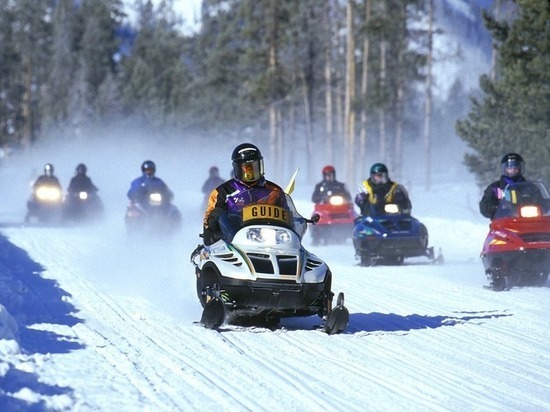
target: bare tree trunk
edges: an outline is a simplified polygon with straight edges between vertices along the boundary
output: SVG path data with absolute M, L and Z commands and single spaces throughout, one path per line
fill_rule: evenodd
M 270 9 L 271 13 L 268 14 L 268 25 L 269 35 L 268 33 L 269 48 L 268 73 L 275 74 L 277 70 L 277 46 L 276 44 L 277 24 L 275 20 L 275 11 L 276 5 L 274 0 L 270 1 Z M 277 150 L 277 108 L 274 98 L 273 96 L 271 102 L 269 105 L 269 148 L 271 156 L 273 160 L 274 170 L 281 171 L 281 165 L 278 160 L 280 156 Z M 276 176 L 276 178 L 280 178 L 280 176 Z
M 368 80 L 369 48 L 370 45 L 369 40 L 369 35 L 365 31 L 363 41 L 362 71 L 361 84 L 361 101 L 360 132 L 360 152 L 359 159 L 361 176 L 366 176 L 368 165 L 366 161 L 367 153 L 367 129 L 368 125 L 367 106 Z M 366 5 L 365 20 L 367 24 L 370 23 L 372 7 L 372 0 L 366 0 Z
M 341 59 L 337 59 L 334 63 L 335 72 L 334 75 L 334 83 L 333 94 L 335 109 L 335 123 L 336 131 L 333 146 L 335 154 L 335 158 L 345 164 L 345 157 L 344 148 L 345 144 L 344 129 L 344 101 L 345 97 L 344 86 L 344 80 L 345 76 L 342 69 L 343 65 L 340 63 Z M 339 51 L 345 48 L 341 34 L 343 28 L 340 22 L 342 21 L 344 16 L 341 16 L 339 7 L 334 7 L 334 22 L 335 50 L 337 50 L 337 56 L 340 57 Z
M 404 83 L 405 81 L 403 74 L 399 74 L 398 79 L 396 100 L 395 139 L 392 173 L 398 181 L 401 179 L 403 171 L 403 115 L 405 87 Z M 407 26 L 406 17 L 406 4 L 402 4 L 399 11 L 402 16 L 402 25 Z M 404 58 L 402 49 L 399 50 L 398 57 L 398 66 L 402 68 Z M 402 30 L 406 32 L 406 27 Z
M 424 141 L 425 163 L 425 182 L 426 190 L 429 190 L 431 185 L 431 122 L 432 88 L 432 75 L 433 31 L 433 0 L 429 0 L 428 44 L 427 63 L 426 89 L 425 102 L 424 125 Z
M 346 76 L 345 121 L 345 132 L 346 142 L 345 146 L 346 160 L 346 180 L 349 186 L 354 185 L 355 181 L 355 161 L 354 157 L 355 151 L 355 110 L 353 106 L 355 99 L 355 46 L 353 24 L 353 8 L 354 4 L 353 0 L 348 0 L 346 12 L 347 36 L 346 61 Z
M 22 99 L 22 114 L 24 119 L 21 141 L 22 146 L 26 149 L 30 147 L 32 142 L 32 111 L 31 107 L 32 97 L 32 58 L 28 55 L 24 57 L 25 61 L 24 62 L 23 79 L 24 91 Z
M 387 162 L 386 155 L 387 138 L 386 129 L 386 107 L 387 103 L 385 101 L 380 109 L 379 118 L 379 126 L 380 140 L 379 155 L 380 161 Z M 387 43 L 383 35 L 380 45 L 380 88 L 383 93 L 385 93 L 386 83 L 386 57 Z
M 332 49 L 331 45 L 332 39 L 332 27 L 330 15 L 330 0 L 326 0 L 324 4 L 325 10 L 324 9 L 325 29 L 326 27 L 324 52 L 325 62 L 324 74 L 325 80 L 325 98 L 326 142 L 327 156 L 328 160 L 332 165 L 334 162 L 334 126 L 332 90 Z
M 280 179 L 282 172 L 282 178 L 286 180 L 289 175 L 289 170 L 288 166 L 285 161 L 286 159 L 284 153 L 285 144 L 284 143 L 285 138 L 284 121 L 283 123 L 282 108 L 279 104 L 276 110 L 276 123 L 277 127 L 276 144 L 276 153 L 278 153 L 277 163 L 276 164 L 280 165 L 279 174 Z
M 305 166 L 307 174 L 307 181 L 310 182 L 312 178 L 312 171 L 309 163 L 313 152 L 313 133 L 311 117 L 311 111 L 308 86 L 304 73 L 302 72 L 301 76 L 302 82 L 302 93 L 305 113 L 306 133 L 307 149 L 308 155 L 305 160 L 307 162 Z

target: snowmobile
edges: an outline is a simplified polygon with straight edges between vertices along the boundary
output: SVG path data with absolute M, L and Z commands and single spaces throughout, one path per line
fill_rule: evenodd
M 349 197 L 342 194 L 328 192 L 322 203 L 315 204 L 313 213 L 320 216 L 318 223 L 311 227 L 312 245 L 326 244 L 324 245 L 344 243 L 347 238 L 351 238 L 356 217 L 353 205 Z
M 49 183 L 42 183 L 36 185 L 27 203 L 27 212 L 25 218 L 25 223 L 59 224 L 61 222 L 62 214 L 62 208 L 63 202 L 62 189 L 57 185 Z
M 489 232 L 484 242 L 481 257 L 491 289 L 498 291 L 509 289 L 515 286 L 542 286 L 546 283 L 550 269 L 550 194 L 546 185 L 542 182 L 529 182 L 514 183 L 507 186 L 490 225 Z
M 157 191 L 147 192 L 143 202 L 131 202 L 128 206 L 125 215 L 125 223 L 129 234 L 136 234 L 166 236 L 174 233 L 181 228 L 181 214 L 175 205 L 172 204 L 170 198 L 164 193 Z
M 191 262 L 195 267 L 197 295 L 203 308 L 201 323 L 208 328 L 217 328 L 225 322 L 229 324 L 255 324 L 273 326 L 278 324 L 281 318 L 317 315 L 325 320 L 324 328 L 327 333 L 334 334 L 346 330 L 349 320 L 349 312 L 345 306 L 343 293 L 338 294 L 336 306 L 332 306 L 334 294 L 331 289 L 332 274 L 326 263 L 303 247 L 302 240 L 308 225 L 317 223 L 318 215 L 309 220 L 298 214 L 290 196 L 286 195 L 286 205 L 280 206 L 262 203 L 262 199 L 239 210 L 228 210 L 221 215 L 219 222 L 223 238 L 210 245 L 199 245 L 191 255 Z
M 428 232 L 426 226 L 409 214 L 402 212 L 397 204 L 384 205 L 384 214 L 371 216 L 361 216 L 356 219 L 353 231 L 353 242 L 356 254 L 361 266 L 372 266 L 378 264 L 401 265 L 406 258 L 423 256 L 428 258 L 431 263 L 443 263 L 443 257 L 440 252 L 436 258 L 433 246 L 428 248 Z
M 78 191 L 80 192 L 69 193 L 66 195 L 63 206 L 63 221 L 68 222 L 77 223 L 95 220 L 99 219 L 103 215 L 104 207 L 100 197 L 98 196 L 96 191 Z

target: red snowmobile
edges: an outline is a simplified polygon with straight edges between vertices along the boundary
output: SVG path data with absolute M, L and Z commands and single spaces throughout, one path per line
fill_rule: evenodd
M 496 291 L 500 291 L 517 286 L 542 286 L 546 283 L 550 269 L 550 196 L 547 186 L 542 182 L 522 182 L 508 185 L 504 191 L 504 195 L 490 225 L 490 229 L 484 243 L 481 255 L 486 274 L 490 282 L 490 288 Z
M 324 245 L 345 243 L 346 239 L 352 237 L 356 215 L 353 204 L 347 193 L 334 193 L 328 192 L 322 202 L 315 204 L 313 213 L 319 215 L 319 220 L 317 224 L 311 227 L 312 245 L 326 244 Z

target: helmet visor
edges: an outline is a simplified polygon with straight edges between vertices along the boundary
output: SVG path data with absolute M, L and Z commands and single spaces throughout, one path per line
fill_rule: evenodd
M 259 180 L 263 174 L 262 160 L 253 160 L 249 161 L 240 163 L 235 163 L 234 166 L 235 177 L 239 180 L 248 183 L 254 182 Z
M 505 162 L 502 165 L 502 174 L 511 178 L 522 175 L 523 173 L 523 162 L 518 160 L 512 159 Z

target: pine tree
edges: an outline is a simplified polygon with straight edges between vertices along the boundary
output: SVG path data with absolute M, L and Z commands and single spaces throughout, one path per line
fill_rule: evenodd
M 497 44 L 496 78 L 493 82 L 487 74 L 480 77 L 480 86 L 484 95 L 482 99 L 472 98 L 472 107 L 466 119 L 459 120 L 456 125 L 458 135 L 476 151 L 466 156 L 465 161 L 470 170 L 476 174 L 481 186 L 495 179 L 500 158 L 507 152 L 519 152 L 526 161 L 528 178 L 550 181 L 550 6 L 550 2 L 537 0 L 517 0 L 518 10 L 517 18 L 510 24 L 496 21 L 485 13 L 486 25 L 491 31 Z
M 186 121 L 180 115 L 185 112 L 185 105 L 188 100 L 186 88 L 190 80 L 190 75 L 183 62 L 183 36 L 179 30 L 179 21 L 175 16 L 171 2 L 163 1 L 156 10 L 150 0 L 145 2 L 138 1 L 139 16 L 138 31 L 131 53 L 122 63 L 121 87 L 123 104 L 126 115 L 139 117 L 147 124 L 166 127 L 175 127 Z

